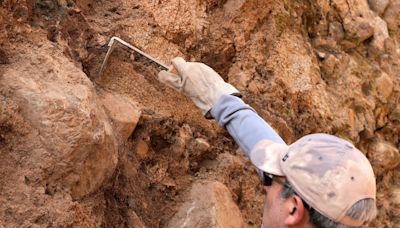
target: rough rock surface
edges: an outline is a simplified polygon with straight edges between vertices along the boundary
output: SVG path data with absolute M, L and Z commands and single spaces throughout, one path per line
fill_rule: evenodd
M 239 209 L 232 199 L 230 192 L 224 185 L 218 182 L 204 181 L 193 184 L 188 198 L 168 224 L 167 227 L 210 227 L 220 228 L 227 227 L 236 227 L 241 228 L 245 226 Z
M 102 104 L 114 127 L 114 132 L 119 134 L 122 140 L 127 140 L 132 133 L 136 126 L 139 120 L 141 112 L 140 111 L 136 104 L 126 98 L 110 93 L 105 92 L 100 98 Z
M 400 104 L 400 0 L 377 1 L 373 0 L 294 1 L 290 0 L 223 0 L 110 1 L 78 0 L 2 0 L 0 4 L 0 170 L 0 226 L 28 227 L 32 226 L 141 227 L 165 227 L 186 201 L 184 193 L 199 181 L 218 181 L 229 189 L 246 226 L 259 228 L 263 202 L 263 193 L 254 168 L 226 132 L 211 121 L 205 120 L 189 99 L 159 83 L 156 78 L 158 68 L 120 46 L 116 48 L 103 75 L 98 74 L 110 36 L 117 35 L 166 63 L 176 56 L 203 62 L 217 70 L 221 76 L 239 89 L 248 103 L 277 130 L 286 142 L 290 143 L 306 134 L 320 132 L 330 133 L 352 141 L 371 160 L 377 179 L 379 216 L 367 227 L 394 227 L 400 223 L 400 167 L 399 162 Z M 131 101 L 140 107 L 140 119 L 136 107 L 129 108 Z
M 36 214 L 40 214 L 41 220 L 56 215 L 61 221 L 64 215 L 58 214 L 57 210 L 52 211 L 52 204 L 60 203 L 66 201 L 65 209 L 73 205 L 72 199 L 79 199 L 95 191 L 107 181 L 113 174 L 117 164 L 117 144 L 110 124 L 103 111 L 96 102 L 96 95 L 93 85 L 79 68 L 59 51 L 51 45 L 44 43 L 40 48 L 28 44 L 18 48 L 7 66 L 1 68 L 2 75 L 0 79 L 1 97 L 1 120 L 2 124 L 1 145 L 1 171 L 2 177 L 1 206 L 2 220 L 11 226 L 27 225 Z M 36 207 L 43 207 L 43 210 L 36 211 Z M 35 211 L 33 216 L 29 214 L 31 210 Z M 22 208 L 15 207 L 18 205 L 26 205 Z M 65 194 L 65 199 L 58 199 Z M 47 206 L 44 200 L 50 201 Z

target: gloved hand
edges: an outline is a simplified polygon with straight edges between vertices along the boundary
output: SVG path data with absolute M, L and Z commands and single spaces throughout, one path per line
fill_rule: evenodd
M 175 74 L 169 71 L 162 71 L 158 73 L 158 80 L 164 83 L 178 91 L 182 92 L 192 100 L 198 108 L 200 108 L 203 114 L 207 117 L 207 114 L 220 97 L 225 94 L 239 95 L 239 91 L 234 87 L 222 79 L 218 73 L 208 66 L 202 63 L 192 62 L 186 62 L 183 58 L 177 57 L 172 60 L 172 64 L 179 74 Z

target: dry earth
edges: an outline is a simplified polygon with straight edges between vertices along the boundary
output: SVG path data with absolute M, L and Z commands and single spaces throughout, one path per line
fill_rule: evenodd
M 212 121 L 206 120 L 189 100 L 156 80 L 157 68 L 118 46 L 102 76 L 98 74 L 110 36 L 119 36 L 167 63 L 176 56 L 203 62 L 211 66 L 243 93 L 245 101 L 252 105 L 280 134 L 288 144 L 306 134 L 318 132 L 330 133 L 351 140 L 371 160 L 377 179 L 379 216 L 367 227 L 397 227 L 400 222 L 400 45 L 400 0 L 334 0 L 330 1 L 272 0 L 205 0 L 98 1 L 90 0 L 0 0 L 0 227 L 178 227 L 260 227 L 263 195 L 255 170 L 229 135 Z

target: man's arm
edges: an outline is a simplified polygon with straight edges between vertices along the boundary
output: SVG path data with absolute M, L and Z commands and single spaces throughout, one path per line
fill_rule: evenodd
M 211 113 L 221 126 L 226 128 L 235 140 L 245 152 L 247 156 L 255 144 L 261 140 L 265 139 L 284 144 L 284 142 L 279 136 L 264 120 L 259 117 L 255 111 L 240 99 L 228 94 L 236 94 L 240 92 L 237 89 L 225 81 L 211 68 L 203 63 L 191 62 L 187 62 L 182 58 L 179 57 L 172 60 L 173 67 L 177 71 L 160 71 L 158 75 L 159 80 L 178 91 L 183 93 L 191 99 L 198 108 L 202 111 L 203 115 L 207 115 L 211 109 Z
M 283 140 L 270 125 L 263 120 L 252 108 L 244 103 L 240 98 L 230 95 L 222 95 L 218 100 L 211 110 L 211 114 L 217 121 L 220 126 L 226 128 L 230 134 L 248 156 L 251 150 L 258 141 L 265 139 L 269 140 L 286 145 L 286 144 Z

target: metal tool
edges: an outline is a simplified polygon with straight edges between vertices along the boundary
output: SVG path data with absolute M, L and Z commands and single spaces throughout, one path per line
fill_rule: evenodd
M 118 41 L 118 42 L 136 52 L 150 60 L 158 65 L 162 68 L 166 70 L 171 70 L 173 66 L 169 66 L 147 54 L 134 46 L 125 41 L 118 37 L 114 36 L 109 40 L 108 46 L 109 48 L 106 54 L 105 58 L 102 64 L 99 74 L 100 76 L 102 75 L 109 57 L 115 47 L 115 42 L 113 41 Z

